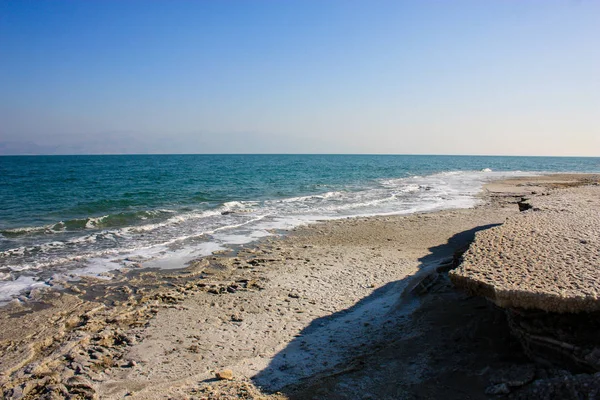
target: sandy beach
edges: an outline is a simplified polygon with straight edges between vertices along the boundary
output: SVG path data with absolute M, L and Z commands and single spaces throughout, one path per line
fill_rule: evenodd
M 0 1 L 0 400 L 540 400 L 600 400 L 600 52 L 600 1 L 594 1 L 308 1 L 105 1 Z
M 205 257 L 182 269 L 161 271 L 139 268 L 124 271 L 110 281 L 89 278 L 65 284 L 62 290 L 32 292 L 26 302 L 16 300 L 0 310 L 0 384 L 5 399 L 65 398 L 136 399 L 268 398 L 321 399 L 489 398 L 486 388 L 500 376 L 512 373 L 522 376 L 552 374 L 529 361 L 509 333 L 503 313 L 486 300 L 455 290 L 446 275 L 472 240 L 475 232 L 496 226 L 520 212 L 518 203 L 523 196 L 598 182 L 597 175 L 554 175 L 497 182 L 484 187 L 477 207 L 420 214 L 331 220 L 297 228 L 281 237 L 274 236 L 231 252 Z

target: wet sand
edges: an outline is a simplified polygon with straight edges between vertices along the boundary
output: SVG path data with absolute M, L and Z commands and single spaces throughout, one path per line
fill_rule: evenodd
M 455 253 L 465 250 L 476 231 L 502 223 L 509 216 L 519 212 L 517 204 L 523 194 L 589 182 L 584 175 L 521 179 L 487 186 L 481 195 L 482 204 L 474 208 L 413 215 L 358 218 L 328 221 L 296 229 L 282 238 L 269 238 L 231 254 L 215 254 L 179 271 L 127 270 L 111 281 L 88 280 L 66 285 L 63 291 L 33 292 L 28 303 L 13 303 L 0 310 L 0 384 L 5 398 L 67 398 L 75 394 L 83 398 L 124 398 L 157 399 L 176 398 L 421 398 L 486 398 L 485 389 L 494 375 L 515 367 L 532 369 L 506 331 L 502 313 L 483 300 L 454 291 L 444 272 L 454 264 Z M 232 370 L 233 380 L 216 381 L 215 372 Z

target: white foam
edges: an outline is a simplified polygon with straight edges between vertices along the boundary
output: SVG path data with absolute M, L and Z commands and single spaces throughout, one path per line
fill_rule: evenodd
M 118 230 L 127 233 L 132 232 L 137 233 L 153 231 L 163 227 L 178 225 L 188 221 L 201 219 L 221 215 L 221 209 L 216 209 L 214 210 L 207 210 L 191 212 L 176 215 L 162 222 L 142 225 L 122 228 Z
M 48 284 L 33 277 L 29 276 L 21 275 L 17 279 L 8 281 L 0 281 L 0 303 L 5 303 L 18 295 L 24 291 L 30 289 L 42 287 L 48 287 Z
M 53 280 L 76 280 L 83 276 L 92 276 L 107 280 L 113 278 L 108 272 L 120 269 L 124 266 L 116 260 L 112 260 L 104 258 L 87 258 L 85 261 L 85 266 L 54 275 Z
M 91 217 L 87 218 L 85 226 L 85 228 L 90 229 L 95 229 L 101 224 L 103 220 L 110 216 L 108 215 L 103 215 L 105 216 L 97 217 Z
M 345 192 L 339 191 L 333 191 L 331 192 L 327 192 L 321 195 L 320 195 L 316 197 L 320 197 L 324 199 L 332 198 L 336 197 L 339 198 L 343 196 Z
M 222 243 L 226 245 L 238 245 L 247 244 L 264 237 L 270 236 L 273 234 L 268 231 L 263 229 L 257 229 L 244 234 L 233 234 L 235 233 L 227 234 L 223 234 L 215 235 L 215 239 Z
M 8 229 L 4 229 L 4 232 L 9 233 L 16 234 L 20 234 L 43 231 L 47 229 L 50 230 L 52 226 L 53 225 L 46 225 L 48 226 L 36 227 L 24 227 Z
M 270 204 L 287 203 L 301 203 L 312 202 L 326 199 L 335 198 L 339 198 L 343 196 L 345 192 L 339 191 L 331 191 L 333 192 L 328 192 L 321 194 L 317 194 L 304 196 L 300 196 L 281 199 L 273 200 L 269 200 L 264 203 Z
M 205 242 L 194 246 L 185 248 L 178 251 L 166 253 L 147 261 L 143 261 L 143 267 L 148 268 L 171 269 L 176 269 L 185 267 L 190 261 L 206 256 L 211 255 L 213 252 L 227 249 L 220 244 L 215 242 Z
M 249 207 L 247 206 L 255 206 L 259 204 L 259 202 L 255 201 L 228 201 L 230 202 L 225 202 L 221 207 L 222 211 L 227 211 L 245 209 Z

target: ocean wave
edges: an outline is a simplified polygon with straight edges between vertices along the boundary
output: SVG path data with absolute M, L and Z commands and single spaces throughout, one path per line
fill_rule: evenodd
M 117 228 L 139 223 L 146 220 L 163 218 L 169 215 L 176 213 L 176 211 L 165 209 L 158 209 L 156 210 L 147 210 L 131 212 L 124 212 L 94 217 L 76 218 L 42 226 L 22 227 L 12 228 L 0 230 L 0 234 L 7 238 L 14 238 L 24 236 L 29 236 L 43 234 L 58 234 L 66 232 L 112 228 Z
M 431 175 L 433 176 L 437 175 L 444 176 L 454 176 L 463 174 L 466 172 L 470 172 L 468 171 L 446 171 L 436 174 Z
M 65 249 L 72 251 L 81 250 L 104 240 L 114 243 L 118 245 L 120 239 L 124 237 L 123 232 L 119 231 L 110 231 L 107 230 L 82 236 L 75 237 L 68 240 L 60 241 L 56 240 L 48 242 L 44 242 L 35 244 L 16 247 L 0 251 L 0 265 L 3 265 L 2 260 L 9 260 L 20 259 L 22 262 L 24 258 L 39 257 L 46 254 L 56 254 Z M 27 266 L 31 264 L 36 266 L 35 262 L 22 263 Z M 89 257 L 89 252 L 84 254 Z M 82 244 L 86 246 L 81 247 Z
M 46 234 L 57 233 L 60 231 L 54 228 L 60 228 L 61 222 L 55 224 L 49 225 L 29 227 L 23 227 L 6 229 L 0 230 L 0 234 L 6 238 L 13 238 L 23 236 L 33 235 L 38 234 Z
M 419 187 L 418 181 L 424 177 L 414 175 L 416 176 L 402 177 L 398 178 L 382 179 L 376 180 L 379 184 L 386 188 L 396 188 L 405 190 L 409 191 Z
M 9 263 L 3 264 L 2 268 L 13 272 L 34 271 L 38 273 L 42 271 L 53 270 L 59 270 L 63 267 L 75 266 L 84 263 L 93 258 L 99 258 L 118 255 L 123 249 L 108 249 L 106 250 L 101 250 L 82 252 L 75 255 L 65 255 L 53 257 L 41 257 L 34 261 L 24 263 L 19 260 L 15 263 Z
M 339 191 L 331 191 L 333 192 L 328 192 L 320 194 L 316 194 L 304 196 L 299 196 L 281 199 L 272 200 L 268 200 L 264 203 L 271 204 L 284 203 L 307 202 L 317 200 L 321 200 L 333 198 L 338 198 L 343 196 L 347 192 Z
M 189 221 L 222 215 L 222 209 L 212 209 L 214 210 L 188 212 L 179 214 L 160 222 L 126 227 L 122 228 L 122 231 L 129 233 L 137 233 L 150 232 L 164 227 L 178 225 Z
M 224 203 L 219 209 L 220 213 L 224 215 L 225 214 L 240 212 L 246 212 L 244 213 L 252 212 L 254 207 L 255 207 L 261 203 L 254 201 L 230 201 Z
M 429 187 L 427 186 L 416 184 L 409 184 L 405 186 L 397 189 L 402 193 L 409 193 L 416 192 L 420 190 L 425 190 Z
M 222 204 L 222 208 L 228 209 L 241 208 L 246 208 L 247 206 L 251 206 L 259 204 L 259 202 L 255 201 L 230 201 Z
M 213 234 L 220 231 L 237 228 L 244 226 L 263 220 L 266 216 L 261 216 L 254 218 L 244 222 L 238 224 L 226 225 L 216 228 L 215 229 L 211 231 L 203 232 L 203 234 Z
M 231 201 L 224 203 L 218 207 L 207 210 L 196 210 L 177 214 L 161 222 L 140 225 L 123 228 L 123 231 L 137 233 L 153 231 L 164 227 L 180 225 L 192 221 L 227 216 L 231 214 L 243 212 L 244 213 L 250 213 L 254 211 L 251 207 L 261 204 L 257 201 Z

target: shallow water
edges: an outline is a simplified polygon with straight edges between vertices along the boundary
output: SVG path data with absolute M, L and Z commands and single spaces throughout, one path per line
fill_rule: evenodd
M 122 156 L 0 156 L 0 301 L 5 301 L 31 287 L 47 285 L 57 278 L 72 278 L 84 274 L 95 275 L 140 263 L 145 266 L 168 268 L 184 265 L 187 261 L 233 245 L 245 244 L 274 232 L 317 220 L 362 215 L 400 214 L 449 208 L 470 207 L 477 203 L 474 196 L 485 182 L 497 178 L 547 172 L 600 172 L 600 158 L 350 155 L 126 155 Z

